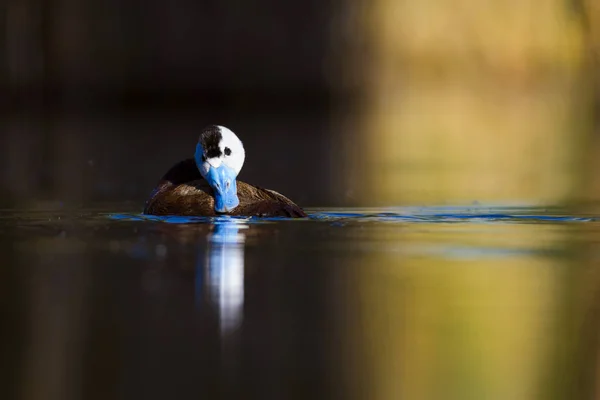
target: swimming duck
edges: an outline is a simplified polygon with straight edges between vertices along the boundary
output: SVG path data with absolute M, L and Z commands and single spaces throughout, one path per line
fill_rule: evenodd
M 306 217 L 304 210 L 286 197 L 272 190 L 265 189 L 236 180 L 245 160 L 245 151 L 241 140 L 230 130 L 224 126 L 212 125 L 203 129 L 200 134 L 194 157 L 177 163 L 163 176 L 145 204 L 144 214 L 155 215 L 206 216 L 226 215 L 271 217 L 269 216 Z

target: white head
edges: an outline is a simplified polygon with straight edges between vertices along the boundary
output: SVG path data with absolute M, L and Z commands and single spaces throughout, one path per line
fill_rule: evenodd
M 224 126 L 212 125 L 203 129 L 201 133 L 196 147 L 195 160 L 198 168 L 201 174 L 208 182 L 215 192 L 215 210 L 220 213 L 228 212 L 234 209 L 240 203 L 237 195 L 236 178 L 242 168 L 245 158 L 245 153 L 243 145 L 239 138 L 230 130 Z

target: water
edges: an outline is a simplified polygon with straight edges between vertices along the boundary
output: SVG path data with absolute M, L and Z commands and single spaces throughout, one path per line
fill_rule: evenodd
M 166 398 L 289 399 L 325 398 L 390 399 L 530 399 L 595 398 L 599 344 L 600 226 L 596 215 L 575 214 L 559 208 L 513 207 L 446 207 L 340 210 L 311 210 L 307 220 L 240 218 L 191 218 L 142 216 L 135 210 L 112 207 L 91 210 L 25 211 L 4 210 L 0 214 L 0 247 L 3 253 L 1 285 L 3 325 L 0 397 L 4 399 L 162 399 Z

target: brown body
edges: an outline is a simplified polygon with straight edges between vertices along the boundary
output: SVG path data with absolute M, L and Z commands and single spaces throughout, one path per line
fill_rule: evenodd
M 144 208 L 144 214 L 153 215 L 212 216 L 220 215 L 215 212 L 213 191 L 206 180 L 201 176 L 194 159 L 187 159 L 177 164 L 168 171 L 158 184 Z M 257 187 L 237 180 L 237 192 L 240 204 L 234 210 L 225 215 L 269 217 L 273 216 L 292 217 L 306 217 L 305 212 L 300 207 L 284 196 L 274 191 Z

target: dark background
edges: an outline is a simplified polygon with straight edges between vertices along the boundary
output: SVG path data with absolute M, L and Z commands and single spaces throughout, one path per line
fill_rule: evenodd
M 108 201 L 143 201 L 162 174 L 174 163 L 193 154 L 197 134 L 204 125 L 215 123 L 225 125 L 238 134 L 247 148 L 247 161 L 239 179 L 278 190 L 305 205 L 328 205 L 331 197 L 328 187 L 331 139 L 332 86 L 330 76 L 332 57 L 334 4 L 317 1 L 290 3 L 265 0 L 258 2 L 220 1 L 57 1 L 2 1 L 0 52 L 0 84 L 2 121 L 0 202 L 5 206 L 52 201 L 81 204 Z

